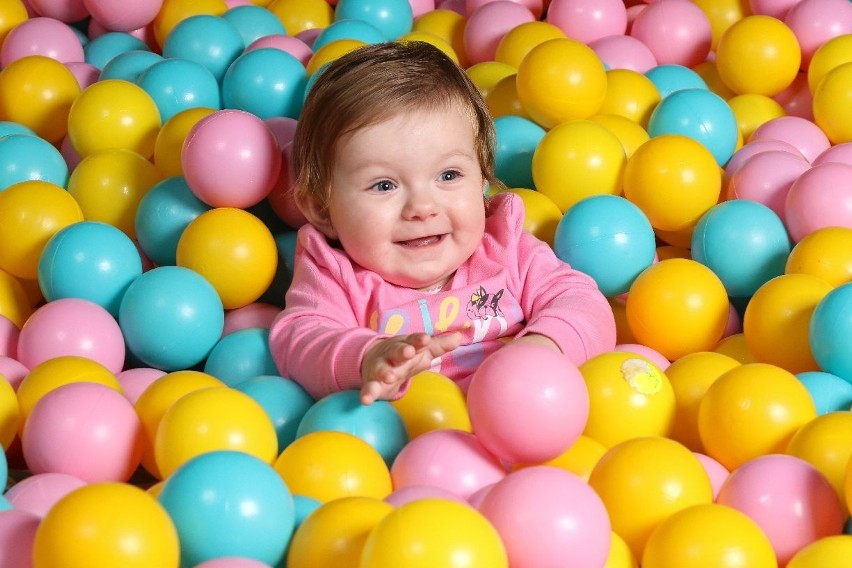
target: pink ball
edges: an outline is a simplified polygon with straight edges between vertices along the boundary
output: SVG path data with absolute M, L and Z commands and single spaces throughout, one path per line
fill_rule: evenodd
M 214 559 L 208 560 L 195 565 L 195 568 L 268 568 L 268 564 L 254 559 L 242 557 L 220 557 Z
M 412 12 L 413 18 L 416 18 L 435 9 L 435 0 L 408 0 L 412 8 Z
M 69 171 L 74 169 L 79 164 L 82 159 L 71 142 L 68 136 L 65 136 L 62 140 L 60 147 L 60 152 L 69 169 Z
M 246 52 L 263 48 L 271 48 L 278 49 L 296 57 L 303 65 L 307 65 L 313 54 L 311 47 L 304 41 L 298 37 L 294 36 L 280 35 L 276 34 L 262 37 L 255 40 L 245 49 Z
M 710 52 L 712 35 L 711 25 L 705 13 L 695 4 L 688 0 L 659 0 L 649 5 L 637 15 L 631 26 L 630 35 L 640 40 L 652 51 L 659 65 L 676 64 L 692 68 L 705 60 Z
M 814 118 L 813 111 L 813 96 L 810 90 L 807 79 L 807 73 L 800 71 L 789 86 L 771 98 L 781 105 L 787 116 L 795 116 L 813 122 Z
M 41 520 L 38 516 L 25 511 L 12 509 L 0 512 L 0 566 L 11 568 L 30 568 L 32 565 L 33 546 L 36 532 Z
M 437 5 L 437 9 L 441 9 L 450 11 L 455 12 L 463 16 L 467 16 L 466 11 L 465 0 L 440 0 Z
M 81 62 L 85 60 L 83 46 L 74 31 L 65 23 L 56 19 L 45 17 L 36 17 L 24 21 L 13 28 L 9 31 L 0 49 L 0 67 L 6 68 L 11 62 L 26 56 L 35 55 L 46 56 L 64 63 L 73 62 Z
M 4 316 L 0 316 L 0 356 L 4 356 L 14 358 L 17 356 L 17 348 L 20 331 L 16 325 L 10 320 Z
M 790 188 L 800 175 L 809 170 L 811 166 L 805 159 L 788 152 L 777 150 L 760 152 L 744 162 L 734 175 L 729 178 L 727 186 L 727 198 L 732 199 L 745 199 L 762 203 L 771 209 L 783 219 L 785 211 L 785 200 Z
M 496 483 L 494 484 L 486 485 L 478 490 L 468 497 L 467 501 L 473 508 L 479 509 L 486 496 L 490 490 Z
M 294 191 L 295 180 L 293 179 L 291 167 L 292 144 L 287 144 L 282 151 L 282 165 L 279 177 L 268 197 L 268 202 L 274 213 L 289 227 L 296 229 L 309 222 L 297 205 L 294 198 Z
M 603 63 L 610 69 L 627 69 L 643 74 L 658 65 L 655 56 L 647 46 L 640 40 L 628 35 L 612 35 L 592 41 L 589 45 Z
M 723 339 L 736 334 L 742 333 L 743 329 L 743 325 L 742 318 L 733 303 L 729 302 L 729 314 L 726 327 L 722 336 Z
M 28 0 L 29 5 L 38 15 L 55 19 L 71 24 L 82 20 L 90 15 L 83 0 Z
M 281 152 L 269 127 L 257 116 L 246 111 L 229 109 L 213 112 L 200 120 L 193 126 L 184 142 L 181 154 L 181 161 L 186 181 L 192 192 L 201 200 L 212 207 L 246 208 L 257 204 L 269 194 L 278 178 L 281 166 Z
M 269 329 L 273 320 L 281 313 L 282 309 L 276 305 L 260 302 L 255 302 L 242 307 L 226 311 L 224 320 L 223 337 L 235 331 L 248 328 L 262 328 Z
M 847 227 L 852 228 L 852 165 L 830 162 L 811 167 L 794 182 L 787 194 L 784 217 L 788 231 L 792 239 L 797 242 L 817 229 L 832 226 Z
M 630 343 L 626 344 L 619 344 L 615 346 L 614 351 L 627 352 L 643 357 L 659 368 L 660 370 L 665 371 L 671 363 L 666 357 L 657 351 L 649 347 L 639 344 Z
M 847 0 L 802 0 L 790 8 L 783 20 L 795 35 L 801 48 L 802 57 L 801 68 L 807 70 L 811 59 L 815 51 L 828 40 L 838 36 L 852 33 L 852 4 Z
M 767 121 L 754 130 L 749 140 L 753 141 L 771 139 L 787 142 L 797 148 L 810 163 L 821 153 L 832 146 L 827 136 L 815 123 L 803 118 L 794 116 L 783 116 Z
M 142 450 L 141 441 L 142 427 L 133 405 L 120 393 L 99 383 L 80 382 L 63 385 L 45 394 L 36 404 L 27 418 L 21 438 L 24 461 L 33 473 L 65 473 L 91 483 L 108 481 L 127 482 L 140 464 Z
M 704 468 L 710 480 L 713 491 L 713 498 L 715 500 L 721 487 L 728 477 L 730 473 L 722 464 L 713 458 L 701 453 L 693 452 Z
M 540 568 L 546 566 L 559 566 L 563 568 L 603 567 L 607 560 L 611 541 L 611 525 L 604 504 L 592 488 L 578 476 L 561 469 L 548 466 L 536 466 L 511 472 L 489 490 L 478 509 L 494 526 L 505 544 L 510 564 L 513 568 Z
M 560 28 L 569 38 L 587 44 L 608 36 L 623 36 L 627 29 L 627 11 L 623 0 L 552 0 L 547 11 L 546 21 Z
M 474 64 L 494 60 L 496 49 L 500 41 L 509 31 L 521 24 L 537 20 L 534 15 L 525 5 L 508 0 L 495 0 L 479 7 L 468 17 L 463 34 L 463 44 L 470 64 Z
M 142 392 L 156 380 L 167 373 L 159 369 L 144 367 L 139 367 L 125 370 L 117 374 L 116 377 L 120 384 L 124 395 L 132 404 L 135 404 Z
M 799 150 L 794 146 L 788 142 L 772 139 L 750 141 L 737 151 L 734 154 L 725 166 L 725 175 L 730 179 L 746 161 L 755 155 L 761 152 L 775 150 L 784 151 L 792 153 L 801 159 L 805 159 Z
M 75 77 L 82 90 L 94 83 L 100 78 L 100 69 L 88 63 L 82 62 L 70 62 L 65 64 Z
M 758 524 L 770 541 L 776 553 L 780 566 L 784 566 L 796 552 L 805 546 L 821 538 L 842 533 L 845 518 L 845 514 L 838 495 L 828 480 L 814 466 L 799 458 L 787 455 L 773 454 L 757 457 L 747 462 L 732 472 L 719 491 L 717 502 L 734 508 L 747 515 Z
M 510 0 L 529 9 L 537 20 L 541 18 L 543 10 L 542 0 Z M 466 0 L 464 8 L 465 14 L 466 16 L 470 16 L 480 7 L 488 3 L 496 1 L 497 0 Z
M 18 344 L 18 360 L 30 369 L 47 360 L 55 357 L 69 355 L 81 356 L 98 362 L 114 373 L 121 372 L 125 359 L 125 345 L 123 335 L 118 324 L 111 314 L 103 307 L 90 301 L 77 298 L 62 298 L 47 303 L 35 310 L 21 329 Z
M 434 486 L 406 486 L 395 490 L 385 498 L 385 501 L 397 507 L 410 502 L 422 499 L 431 498 L 440 498 L 459 502 L 468 505 L 467 501 L 449 490 Z
M 843 164 L 852 165 L 852 142 L 848 142 L 835 145 L 829 148 L 823 152 L 813 161 L 813 165 L 817 165 L 830 162 L 843 163 Z
M 780 20 L 783 20 L 789 10 L 802 0 L 748 0 L 747 4 L 751 13 L 757 15 L 767 15 Z
M 412 486 L 428 486 L 446 490 L 465 499 L 484 486 L 492 484 L 506 476 L 506 469 L 497 457 L 486 450 L 472 433 L 451 429 L 440 429 L 427 432 L 417 437 L 404 446 L 395 459 L 390 471 L 394 489 Z
M 272 117 L 264 119 L 264 121 L 271 131 L 276 140 L 280 149 L 283 149 L 291 144 L 299 120 L 288 117 Z
M 105 28 L 111 31 L 129 32 L 146 26 L 152 22 L 162 7 L 164 0 L 135 0 L 131 3 L 124 0 L 82 0 L 94 20 L 98 22 Z
M 3 376 L 12 386 L 16 391 L 20 383 L 29 372 L 29 368 L 24 365 L 17 360 L 13 358 L 5 356 L 0 356 L 0 376 Z
M 302 31 L 298 33 L 295 37 L 300 40 L 311 48 L 312 48 L 314 42 L 323 30 L 323 28 L 316 27 L 318 28 L 310 28 Z
M 509 344 L 487 357 L 474 373 L 468 387 L 467 400 L 470 419 L 473 430 L 483 446 L 496 456 L 511 463 L 536 464 L 555 458 L 572 446 L 584 430 L 589 412 L 589 399 L 587 387 L 581 373 L 567 356 L 553 349 L 536 344 L 514 343 Z
M 74 490 L 86 485 L 85 481 L 69 474 L 48 472 L 34 474 L 19 481 L 8 490 L 5 495 L 15 509 L 29 512 L 41 518 L 49 511 L 58 500 Z

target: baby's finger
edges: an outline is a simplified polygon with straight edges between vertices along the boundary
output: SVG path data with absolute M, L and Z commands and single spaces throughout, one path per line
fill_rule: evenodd
M 360 400 L 363 405 L 369 405 L 378 400 L 381 393 L 381 385 L 375 381 L 369 381 L 362 385 L 360 393 Z

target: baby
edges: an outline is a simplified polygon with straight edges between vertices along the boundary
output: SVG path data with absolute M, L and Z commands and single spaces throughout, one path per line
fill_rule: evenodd
M 503 187 L 494 175 L 494 128 L 480 92 L 462 69 L 437 48 L 425 42 L 392 42 L 362 47 L 333 61 L 313 83 L 300 117 L 292 145 L 295 202 L 310 223 L 299 229 L 294 273 L 283 310 L 270 329 L 270 348 L 281 375 L 299 382 L 315 399 L 343 389 L 360 389 L 362 403 L 402 396 L 411 376 L 427 369 L 446 375 L 465 389 L 473 372 L 484 359 L 507 342 L 534 342 L 559 350 L 577 364 L 615 347 L 616 330 L 612 310 L 592 278 L 558 259 L 549 246 L 523 230 L 524 210 L 520 198 L 507 192 L 485 197 L 487 187 Z

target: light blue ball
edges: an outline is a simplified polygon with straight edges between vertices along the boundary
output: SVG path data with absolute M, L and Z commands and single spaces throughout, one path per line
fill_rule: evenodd
M 374 44 L 386 41 L 384 33 L 374 25 L 368 21 L 356 19 L 341 19 L 332 23 L 321 31 L 312 44 L 312 48 L 314 52 L 331 42 L 343 39 L 357 40 L 369 44 Z
M 0 444 L 0 480 L 3 484 L 3 491 L 0 491 L 1 495 L 5 489 L 6 481 L 8 477 L 8 463 L 5 451 L 6 449 Z
M 360 401 L 360 392 L 356 390 L 344 390 L 329 395 L 319 400 L 308 409 L 297 428 L 297 438 L 319 431 L 336 431 L 348 433 L 360 438 L 372 446 L 382 457 L 389 468 L 399 451 L 408 443 L 408 435 L 401 417 L 394 407 L 388 401 L 380 400 L 370 405 L 363 405 Z
M 721 280 L 729 296 L 744 298 L 750 297 L 767 281 L 783 274 L 792 246 L 783 221 L 773 210 L 759 202 L 747 200 L 730 200 L 715 205 L 702 216 L 694 229 L 691 242 L 691 254 L 693 259 L 711 269 Z
M 162 266 L 175 265 L 177 246 L 181 235 L 190 222 L 211 208 L 194 195 L 183 176 L 174 176 L 163 180 L 152 186 L 139 202 L 135 219 L 135 227 L 140 248 L 157 265 Z
M 653 263 L 656 250 L 655 234 L 647 217 L 637 206 L 623 197 L 608 194 L 588 197 L 577 202 L 567 210 L 557 226 L 554 238 L 554 251 L 559 258 L 574 268 L 592 276 L 605 296 L 612 297 L 626 292 L 639 274 Z
M 120 54 L 130 51 L 139 51 L 150 50 L 146 43 L 137 37 L 128 33 L 112 31 L 103 34 L 93 39 L 84 46 L 85 63 L 88 63 L 101 70 L 113 59 Z
M 494 122 L 496 143 L 495 148 L 495 174 L 507 187 L 535 189 L 532 171 L 532 159 L 535 151 L 546 132 L 544 128 L 529 119 L 514 115 L 506 115 L 495 118 Z
M 339 0 L 335 9 L 335 21 L 350 19 L 361 20 L 367 22 L 383 32 L 386 41 L 392 41 L 411 31 L 413 26 L 413 10 L 409 0 Z
M 261 6 L 255 5 L 241 5 L 228 9 L 222 17 L 236 28 L 243 40 L 244 47 L 247 47 L 259 38 L 272 35 L 287 35 L 287 30 L 279 18 L 271 11 Z
M 189 567 L 219 557 L 234 556 L 254 559 L 273 566 L 283 559 L 295 527 L 295 510 L 293 498 L 286 484 L 272 466 L 249 454 L 237 451 L 211 451 L 188 460 L 166 479 L 158 496 L 158 500 L 168 513 L 177 530 L 181 553 L 181 566 Z
M 214 287 L 201 275 L 187 268 L 175 266 L 161 266 L 143 273 L 128 287 L 120 304 L 118 320 L 128 348 L 141 361 L 149 366 L 169 372 L 191 368 L 204 360 L 221 337 L 224 326 L 224 312 L 222 303 Z
M 98 80 L 119 79 L 134 83 L 137 83 L 139 76 L 143 74 L 148 68 L 154 64 L 165 60 L 162 56 L 154 52 L 142 50 L 130 50 L 117 55 L 106 64 L 102 70 Z
M 281 50 L 272 48 L 262 48 L 245 52 L 236 59 L 225 74 L 222 83 L 223 107 L 247 111 L 263 119 L 274 117 L 298 118 L 301 111 L 308 76 L 304 65 L 294 56 Z
M 284 304 L 285 295 L 292 282 L 295 259 L 295 249 L 297 232 L 292 230 L 287 230 L 277 234 L 274 236 L 278 257 L 278 264 L 271 284 L 258 300 L 259 301 L 279 306 L 283 308 Z
M 139 75 L 137 83 L 154 101 L 158 108 L 163 124 L 175 115 L 187 109 L 203 107 L 219 110 L 222 108 L 219 83 L 211 72 L 198 62 L 180 58 L 167 58 L 152 65 Z
M 695 71 L 688 67 L 675 64 L 666 64 L 656 66 L 645 72 L 645 76 L 648 77 L 657 88 L 662 99 L 664 99 L 674 92 L 685 89 L 702 89 L 709 90 L 708 86 L 702 77 Z
M 66 188 L 69 175 L 68 166 L 60 152 L 56 147 L 40 137 L 26 134 L 10 134 L 0 138 L 0 192 L 10 186 L 20 182 L 32 180 L 39 180 L 51 183 Z
M 62 298 L 81 298 L 97 303 L 117 318 L 121 301 L 126 290 L 135 279 L 143 273 L 142 261 L 135 244 L 123 231 L 111 225 L 95 221 L 82 221 L 63 228 L 51 237 L 43 250 L 38 263 L 38 284 L 47 302 Z
M 33 130 L 26 126 L 16 122 L 10 121 L 0 121 L 0 137 L 16 134 L 35 136 L 38 136 Z
M 248 395 L 261 405 L 275 426 L 278 442 L 278 450 L 279 454 L 296 439 L 296 433 L 303 416 L 314 403 L 314 399 L 297 383 L 289 379 L 276 375 L 260 375 L 238 383 L 234 388 Z
M 203 14 L 187 17 L 175 25 L 164 41 L 162 53 L 165 58 L 178 58 L 190 60 L 200 64 L 211 72 L 217 81 L 221 81 L 230 65 L 243 51 L 245 47 L 244 41 L 238 29 L 229 21 L 223 17 Z
M 720 96 L 706 89 L 683 89 L 671 94 L 660 102 L 652 112 L 648 124 L 648 134 L 652 137 L 668 134 L 674 134 L 686 136 L 695 140 L 709 150 L 720 167 L 724 166 L 730 159 L 735 151 L 738 139 L 738 124 L 732 109 Z
M 849 344 L 849 339 L 852 335 L 852 283 L 847 283 L 839 286 L 830 291 L 821 299 L 812 313 L 809 328 L 809 341 L 812 353 L 817 364 L 822 371 L 836 375 L 847 382 L 852 383 L 852 351 Z
M 264 328 L 245 328 L 231 332 L 220 339 L 213 348 L 207 358 L 203 371 L 214 376 L 229 386 L 233 387 L 256 376 L 276 374 L 277 370 L 270 351 L 269 342 L 269 330 Z
M 797 373 L 799 379 L 809 392 L 815 404 L 818 416 L 832 412 L 852 410 L 852 383 L 830 373 L 819 371 Z

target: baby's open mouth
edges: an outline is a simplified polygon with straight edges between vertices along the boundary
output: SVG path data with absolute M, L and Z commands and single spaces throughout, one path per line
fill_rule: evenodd
M 440 242 L 446 236 L 441 234 L 442 235 L 432 235 L 408 240 L 396 241 L 399 245 L 410 248 L 416 248 L 429 246 Z

